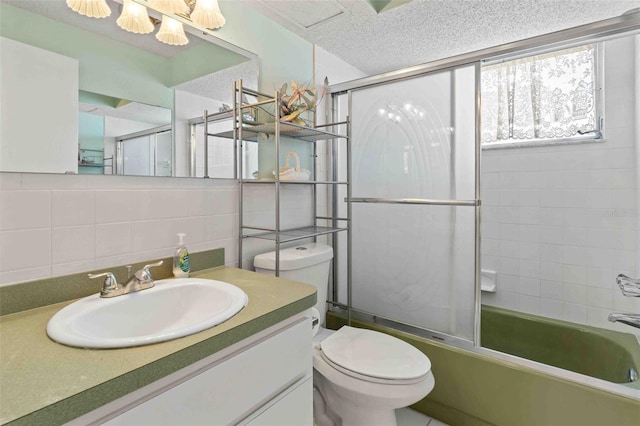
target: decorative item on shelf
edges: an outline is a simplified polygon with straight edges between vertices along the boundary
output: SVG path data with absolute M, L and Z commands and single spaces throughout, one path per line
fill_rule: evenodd
M 300 167 L 300 160 L 298 154 L 294 151 L 289 151 L 286 158 L 286 163 L 285 167 L 281 167 L 278 172 L 280 180 L 291 180 L 306 181 L 310 179 L 311 172 L 308 170 Z M 295 167 L 291 167 L 289 164 L 290 160 L 293 157 L 295 161 Z M 277 173 L 275 170 L 272 172 L 275 178 Z
M 328 78 L 325 77 L 323 90 L 319 98 L 316 101 L 316 89 L 303 85 L 298 85 L 295 81 L 291 81 L 291 94 L 288 93 L 288 86 L 285 82 L 279 91 L 280 97 L 279 103 L 280 111 L 280 117 L 282 121 L 291 122 L 295 124 L 308 126 L 312 125 L 313 119 L 305 119 L 302 115 L 306 112 L 315 113 L 315 109 L 317 105 L 323 98 L 326 93 L 328 86 Z

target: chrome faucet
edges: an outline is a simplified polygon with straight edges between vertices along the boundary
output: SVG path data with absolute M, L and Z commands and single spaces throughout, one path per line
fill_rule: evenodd
M 104 283 L 99 297 L 107 298 L 114 297 L 147 289 L 154 286 L 154 282 L 151 273 L 150 268 L 162 265 L 164 261 L 160 260 L 160 261 L 152 264 L 146 265 L 140 270 L 131 275 L 123 285 L 118 283 L 113 273 L 109 272 L 106 272 L 98 274 L 88 274 L 88 278 L 93 279 L 101 277 L 105 277 Z M 127 266 L 128 274 L 130 274 L 131 266 Z
M 633 279 L 623 274 L 619 274 L 616 279 L 617 284 L 621 290 L 624 296 L 631 297 L 640 297 L 640 279 Z M 619 322 L 636 328 L 640 328 L 640 314 L 626 313 L 613 313 L 608 315 L 608 320 L 611 322 Z

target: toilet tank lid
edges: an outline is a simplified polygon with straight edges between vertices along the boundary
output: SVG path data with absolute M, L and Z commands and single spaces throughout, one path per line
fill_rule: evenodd
M 333 248 L 327 245 L 318 243 L 311 243 L 280 250 L 280 270 L 295 270 L 319 264 L 331 260 L 333 256 Z M 273 251 L 255 256 L 254 261 L 254 267 L 269 270 L 275 270 L 275 251 Z

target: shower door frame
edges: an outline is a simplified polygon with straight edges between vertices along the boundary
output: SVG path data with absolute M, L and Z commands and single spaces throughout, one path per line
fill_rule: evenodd
M 348 184 L 346 197 L 347 205 L 347 217 L 352 221 L 352 203 L 365 203 L 460 207 L 474 207 L 475 236 L 474 261 L 475 290 L 473 340 L 407 324 L 354 309 L 352 302 L 352 270 L 351 266 L 352 252 L 352 225 L 349 226 L 347 245 L 347 305 L 336 301 L 337 268 L 334 268 L 334 286 L 333 290 L 334 300 L 327 301 L 332 306 L 346 310 L 347 320 L 350 325 L 352 318 L 376 323 L 424 337 L 451 344 L 457 347 L 471 349 L 480 345 L 480 297 L 479 293 L 480 271 L 480 180 L 480 154 L 479 143 L 480 139 L 479 126 L 475 127 L 475 162 L 474 198 L 470 200 L 450 199 L 387 198 L 352 197 L 352 173 L 351 160 L 352 140 L 347 146 L 346 161 L 350 164 L 346 167 Z M 474 115 L 477 123 L 479 119 L 480 109 L 480 61 L 451 67 L 444 67 L 405 77 L 382 81 L 378 83 L 355 87 L 336 93 L 332 93 L 333 101 L 332 109 L 335 115 L 337 108 L 338 97 L 345 94 L 348 98 L 349 135 L 352 135 L 352 95 L 354 91 L 396 82 L 435 74 L 445 71 L 453 72 L 459 68 L 474 66 L 475 79 L 474 108 Z M 337 194 L 334 192 L 333 207 L 338 205 Z M 333 159 L 338 158 L 338 153 L 333 153 Z M 337 173 L 337 167 L 333 166 L 333 172 Z M 334 115 L 333 121 L 340 119 Z M 334 174 L 333 179 L 339 178 Z
M 481 170 L 481 64 L 485 62 L 496 62 L 517 54 L 524 55 L 528 52 L 539 51 L 543 48 L 552 50 L 585 44 L 597 38 L 601 40 L 626 34 L 640 33 L 640 10 L 635 9 L 620 16 L 543 35 L 426 63 L 419 65 L 329 86 L 329 92 L 332 96 L 332 108 L 335 115 L 339 96 L 347 96 L 348 108 L 348 115 L 351 119 L 352 92 L 357 90 L 419 77 L 438 72 L 475 65 L 475 200 L 432 200 L 351 198 L 351 188 L 350 163 L 347 167 L 348 181 L 346 202 L 349 221 L 351 218 L 351 203 L 356 202 L 366 202 L 466 206 L 475 206 L 475 290 L 474 337 L 473 342 L 462 338 L 385 319 L 353 309 L 351 294 L 352 281 L 351 260 L 351 223 L 347 242 L 347 305 L 337 302 L 337 268 L 334 268 L 333 299 L 327 302 L 335 308 L 346 310 L 349 323 L 354 318 L 396 329 L 504 361 L 521 365 L 561 378 L 605 390 L 619 395 L 636 397 L 633 390 L 614 384 L 548 365 L 482 347 L 480 339 L 480 320 L 481 292 L 480 288 L 481 210 L 480 174 Z M 351 161 L 351 142 L 347 148 L 347 162 Z M 337 193 L 333 193 L 333 206 L 337 205 Z M 336 153 L 332 153 L 332 163 L 338 158 Z M 338 167 L 331 165 L 335 173 Z

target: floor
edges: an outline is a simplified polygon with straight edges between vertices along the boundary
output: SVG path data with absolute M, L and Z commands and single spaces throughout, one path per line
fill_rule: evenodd
M 444 423 L 413 410 L 409 408 L 403 408 L 396 411 L 397 426 L 449 426 Z
M 435 419 L 429 417 L 421 413 L 416 411 L 409 408 L 404 408 L 396 410 L 396 416 L 397 426 L 448 426 L 448 425 Z M 314 426 L 318 426 L 317 425 L 314 420 Z

